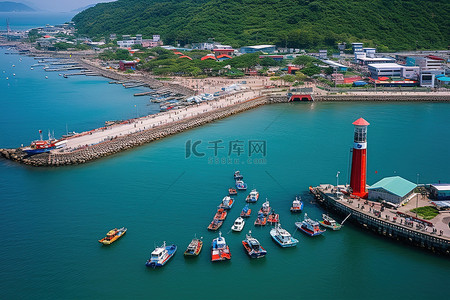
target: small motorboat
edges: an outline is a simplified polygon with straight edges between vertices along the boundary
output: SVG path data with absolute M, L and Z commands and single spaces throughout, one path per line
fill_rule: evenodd
M 259 212 L 260 213 L 264 214 L 266 216 L 270 214 L 271 210 L 270 204 L 268 200 L 266 198 L 266 200 L 262 205 L 262 207 Z
M 323 221 L 319 221 L 320 225 L 324 226 L 325 227 L 329 228 L 333 230 L 340 230 L 342 226 L 342 225 L 338 223 L 332 218 L 328 215 L 326 214 L 322 214 Z
M 222 201 L 222 202 L 219 206 L 219 208 L 222 208 L 226 210 L 230 209 L 233 205 L 235 201 L 234 200 L 234 199 L 228 196 L 225 196 Z
M 230 196 L 233 195 L 237 195 L 237 193 L 236 189 L 232 188 L 230 188 L 229 187 L 228 192 Z
M 146 266 L 155 268 L 164 266 L 167 262 L 175 253 L 177 249 L 177 246 L 173 244 L 168 246 L 166 246 L 166 242 L 164 242 L 162 246 L 158 247 L 156 247 L 154 251 L 151 254 L 151 255 L 150 259 L 146 261 Z
M 246 190 L 247 188 L 247 184 L 243 183 L 245 182 L 241 180 L 237 180 L 236 183 L 236 188 L 239 190 Z
M 253 189 L 246 198 L 246 202 L 250 203 L 254 203 L 258 201 L 259 197 L 259 191 L 258 193 L 256 189 Z
M 327 230 L 321 230 L 318 222 L 308 218 L 307 214 L 305 212 L 304 220 L 301 222 L 295 222 L 296 227 L 302 231 L 303 232 L 310 236 L 315 236 L 320 235 L 326 231 Z
M 216 213 L 214 217 L 214 219 L 220 220 L 224 221 L 227 215 L 227 214 L 226 210 L 222 208 L 219 208 Z
M 276 214 L 273 209 L 270 214 L 269 213 L 267 221 L 272 224 L 274 223 L 278 223 L 279 221 L 279 214 Z
M 250 209 L 248 204 L 246 204 L 242 210 L 240 216 L 240 217 L 245 218 L 246 218 L 250 217 L 251 213 L 251 209 Z
M 231 228 L 233 231 L 238 232 L 242 231 L 243 228 L 245 224 L 245 220 L 241 217 L 238 217 L 235 221 Z
M 243 175 L 240 174 L 240 171 L 235 171 L 234 174 L 234 179 L 237 180 L 241 180 L 243 179 Z
M 250 230 L 248 234 L 246 234 L 246 239 L 242 241 L 243 246 L 247 253 L 251 258 L 259 258 L 264 257 L 267 253 L 267 251 L 262 247 L 257 239 L 251 236 L 251 232 Z
M 213 221 L 211 222 L 207 228 L 209 230 L 215 231 L 219 229 L 222 225 L 223 224 L 223 220 L 213 219 Z
M 214 239 L 213 238 L 211 249 L 211 261 L 215 261 L 230 260 L 231 258 L 229 247 L 226 243 L 225 238 L 222 237 L 221 232 L 219 232 L 219 237 Z
M 185 256 L 198 256 L 202 249 L 203 243 L 202 238 L 199 239 L 195 237 L 189 244 L 187 248 L 184 253 Z
M 300 197 L 296 197 L 292 204 L 291 208 L 290 209 L 291 212 L 302 212 L 303 208 L 303 202 L 302 202 Z
M 109 245 L 116 241 L 117 240 L 125 234 L 127 230 L 127 228 L 123 227 L 118 229 L 116 228 L 115 228 L 109 231 L 105 237 L 98 241 L 104 245 Z
M 267 220 L 266 216 L 263 215 L 265 214 L 259 213 L 258 212 L 258 216 L 254 223 L 255 226 L 265 226 L 267 222 Z
M 277 223 L 274 228 L 271 229 L 270 234 L 275 242 L 284 248 L 285 247 L 292 247 L 297 245 L 298 244 L 298 240 L 292 237 L 290 233 L 286 230 L 282 228 L 280 223 Z

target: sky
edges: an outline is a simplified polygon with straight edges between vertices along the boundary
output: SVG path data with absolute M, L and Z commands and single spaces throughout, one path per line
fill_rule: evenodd
M 23 3 L 37 10 L 40 10 L 56 12 L 69 12 L 75 9 L 81 8 L 91 4 L 105 2 L 111 2 L 115 0 L 9 0 L 7 1 L 18 2 Z

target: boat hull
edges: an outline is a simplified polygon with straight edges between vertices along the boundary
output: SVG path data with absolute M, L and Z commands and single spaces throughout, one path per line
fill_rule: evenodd
M 273 240 L 280 246 L 284 248 L 294 247 L 298 244 L 298 240 L 291 238 L 291 242 L 287 243 L 284 243 L 277 238 L 277 237 L 272 235 Z
M 261 251 L 256 251 L 250 247 L 247 241 L 245 239 L 242 243 L 247 254 L 250 258 L 261 258 L 266 256 L 267 252 L 260 244 Z
M 334 231 L 340 230 L 342 226 L 343 225 L 339 225 L 341 224 L 335 226 L 328 224 L 327 224 L 323 221 L 319 221 L 320 224 L 325 227 L 328 228 L 332 229 Z
M 155 268 L 164 266 L 174 255 L 176 253 L 177 247 L 176 245 L 171 245 L 166 247 L 167 252 L 167 256 L 163 259 L 158 261 L 151 261 L 150 259 L 146 262 L 146 266 L 149 267 Z
M 298 222 L 295 223 L 295 224 L 297 228 L 306 234 L 312 237 L 320 235 L 324 233 L 325 231 L 326 230 L 312 231 L 307 228 L 305 228 L 303 224 Z

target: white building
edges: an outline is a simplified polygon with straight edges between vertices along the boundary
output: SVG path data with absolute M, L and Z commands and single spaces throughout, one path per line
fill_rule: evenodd
M 356 57 L 356 62 L 361 65 L 375 64 L 390 63 L 395 63 L 395 59 L 394 58 L 384 57 L 367 57 L 366 53 L 364 52 L 359 52 L 360 56 Z
M 402 66 L 401 73 L 401 77 L 406 79 L 417 80 L 419 79 L 420 73 L 420 67 L 414 66 Z
M 384 178 L 368 188 L 368 199 L 378 201 L 385 201 L 396 204 L 400 204 L 412 196 L 413 192 L 417 185 L 399 176 L 393 176 Z
M 404 67 L 400 65 L 395 63 L 383 63 L 379 64 L 370 64 L 368 65 L 368 69 L 370 73 L 370 77 L 374 79 L 378 79 L 378 77 L 401 77 L 402 67 Z

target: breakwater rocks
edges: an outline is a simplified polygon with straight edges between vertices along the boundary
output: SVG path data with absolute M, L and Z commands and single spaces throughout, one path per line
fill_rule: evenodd
M 209 123 L 253 108 L 267 103 L 267 97 L 263 96 L 233 105 L 217 109 L 211 112 L 204 113 L 200 115 L 172 123 L 147 130 L 115 138 L 108 141 L 91 146 L 72 152 L 67 152 L 43 153 L 29 156 L 19 149 L 0 149 L 0 155 L 7 159 L 33 166 L 59 166 L 80 164 L 84 163 L 130 149 L 165 137 L 171 135 Z

